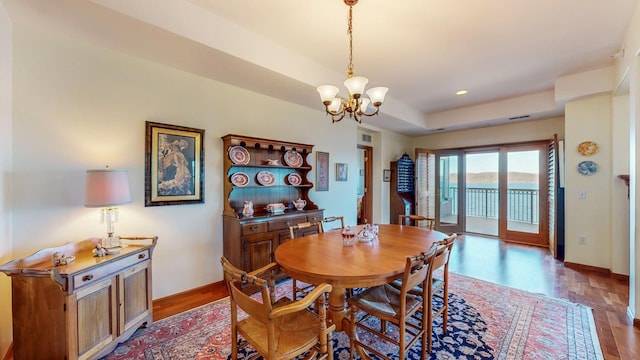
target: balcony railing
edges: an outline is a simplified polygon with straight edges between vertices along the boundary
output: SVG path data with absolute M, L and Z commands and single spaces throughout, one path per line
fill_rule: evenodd
M 525 222 L 533 224 L 538 224 L 539 220 L 539 190 L 529 189 L 507 189 L 507 195 L 508 199 L 507 204 L 507 215 L 508 221 L 514 221 Z M 499 214 L 499 190 L 495 188 L 477 188 L 474 187 L 466 189 L 466 216 L 473 216 L 498 219 Z M 458 192 L 456 187 L 451 187 L 449 193 L 450 205 L 450 214 L 441 214 L 441 216 L 454 215 L 458 215 L 457 202 Z

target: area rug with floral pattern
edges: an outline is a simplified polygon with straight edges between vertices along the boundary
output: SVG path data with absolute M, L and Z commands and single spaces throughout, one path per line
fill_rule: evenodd
M 591 308 L 586 306 L 506 287 L 461 275 L 450 273 L 449 314 L 447 333 L 442 333 L 442 316 L 434 320 L 431 359 L 603 359 Z M 229 299 L 225 298 L 156 322 L 148 328 L 141 328 L 128 340 L 117 347 L 106 359 L 226 359 L 230 357 L 231 348 Z M 335 359 L 349 359 L 349 338 L 344 332 L 336 332 L 333 337 Z M 408 359 L 420 359 L 420 342 L 411 349 Z M 289 281 L 278 284 L 278 294 L 282 295 L 291 289 Z M 379 350 L 393 356 L 395 350 L 385 344 L 379 344 Z M 253 355 L 249 347 L 240 354 L 240 359 Z

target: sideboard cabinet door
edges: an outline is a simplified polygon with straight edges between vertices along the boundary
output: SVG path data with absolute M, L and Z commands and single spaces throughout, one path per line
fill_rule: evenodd
M 139 323 L 145 318 L 151 315 L 152 311 L 151 276 L 150 261 L 145 261 L 124 271 L 120 279 L 120 288 L 124 290 L 120 292 L 120 300 L 121 308 L 119 334 L 129 336 L 127 333 L 136 330 Z
M 75 313 L 69 314 L 77 323 L 77 349 L 74 345 L 72 348 L 76 348 L 75 355 L 78 359 L 87 359 L 99 351 L 107 344 L 113 342 L 117 337 L 117 321 L 116 323 L 117 310 L 116 291 L 117 287 L 116 277 L 114 276 L 93 285 L 76 293 L 77 297 L 75 304 Z M 69 310 L 74 308 L 73 300 L 68 305 Z

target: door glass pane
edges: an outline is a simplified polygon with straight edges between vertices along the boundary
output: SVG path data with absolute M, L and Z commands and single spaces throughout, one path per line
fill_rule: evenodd
M 465 173 L 466 183 L 465 189 L 466 203 L 466 210 L 464 214 L 466 217 L 466 231 L 494 236 L 498 236 L 499 232 L 499 191 L 498 184 L 499 152 L 468 153 L 465 155 L 466 175 Z
M 439 215 L 441 224 L 458 224 L 458 185 L 458 155 L 442 155 L 439 163 L 440 171 L 439 186 L 440 192 L 440 211 Z
M 539 213 L 540 195 L 539 172 L 539 166 L 540 150 L 531 150 L 529 151 L 515 151 L 507 153 L 507 167 L 508 171 L 507 178 L 507 230 L 514 231 L 532 233 L 538 233 L 539 229 Z

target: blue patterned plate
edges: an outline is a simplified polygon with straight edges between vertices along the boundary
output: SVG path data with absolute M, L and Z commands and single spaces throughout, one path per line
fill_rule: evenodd
M 583 161 L 578 164 L 578 165 L 577 169 L 579 173 L 586 176 L 595 174 L 597 172 L 598 168 L 597 164 L 591 161 Z

